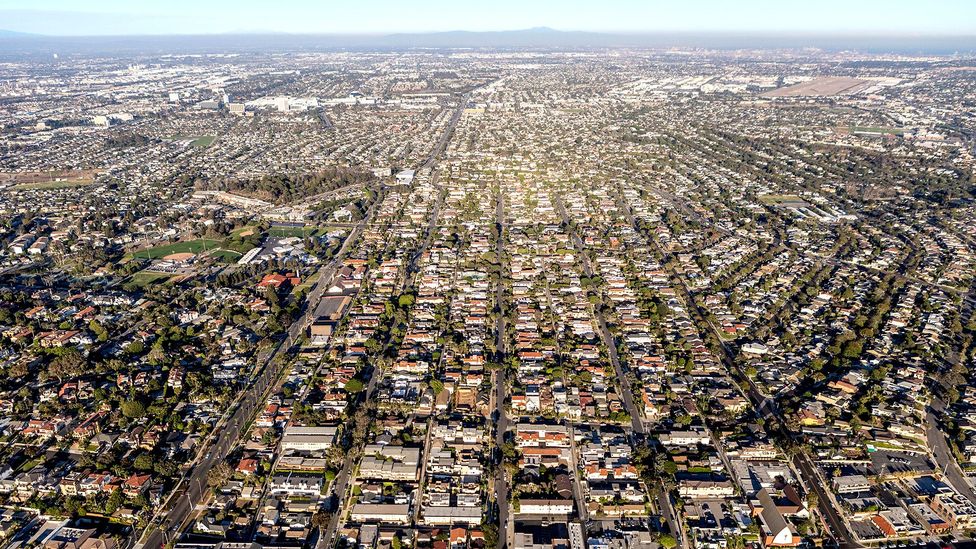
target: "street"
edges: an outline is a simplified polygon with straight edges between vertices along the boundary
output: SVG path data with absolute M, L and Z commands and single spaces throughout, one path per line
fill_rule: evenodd
M 352 474 L 355 464 L 355 460 L 351 452 L 347 454 L 339 473 L 331 484 L 327 498 L 337 503 L 328 524 L 320 534 L 316 544 L 316 549 L 323 549 L 330 546 L 340 525 L 340 520 L 344 512 L 345 497 L 349 483 L 353 480 Z M 408 258 L 407 272 L 403 278 L 403 284 L 406 285 L 411 273 L 416 269 L 417 263 L 429 246 L 438 219 L 443 195 L 439 194 L 436 198 L 426 230 L 426 234 L 422 244 L 415 253 Z M 466 95 L 457 108 L 437 145 L 421 168 L 426 169 L 433 169 L 437 160 L 443 152 L 456 126 L 467 100 Z M 372 398 L 379 380 L 383 375 L 374 368 L 363 396 L 363 402 L 367 402 Z M 433 174 L 434 180 L 435 185 L 437 175 Z M 420 505 L 418 500 L 415 504 Z
M 961 469 L 949 446 L 946 436 L 939 423 L 936 413 L 945 414 L 944 402 L 933 396 L 931 405 L 926 413 L 925 433 L 927 445 L 938 468 L 946 478 L 948 482 L 954 489 L 968 498 L 972 502 L 976 503 L 976 493 L 968 479 Z
M 288 327 L 286 338 L 258 356 L 257 362 L 261 365 L 259 377 L 239 396 L 235 411 L 223 427 L 212 431 L 220 433 L 204 458 L 191 467 L 185 492 L 179 496 L 156 527 L 152 521 L 144 534 L 145 542 L 137 543 L 136 547 L 156 548 L 164 545 L 180 532 L 196 505 L 204 500 L 207 487 L 207 478 L 212 468 L 223 460 L 240 439 L 243 429 L 253 421 L 266 397 L 266 393 L 285 368 L 284 362 L 277 368 L 272 367 L 274 359 L 282 349 L 288 350 L 299 338 L 304 330 L 312 321 L 316 304 L 343 263 L 353 242 L 357 240 L 362 230 L 372 215 L 370 211 L 356 226 L 343 243 L 333 260 L 319 270 L 318 277 L 311 291 L 306 296 L 303 315 Z
M 593 313 L 598 325 L 597 327 L 602 341 L 608 352 L 620 389 L 620 396 L 631 419 L 632 428 L 634 433 L 642 435 L 646 432 L 642 417 L 633 400 L 633 390 L 619 360 L 616 341 L 609 329 L 602 309 L 603 299 L 601 294 L 599 303 L 593 307 Z M 586 254 L 584 245 L 577 232 L 573 230 L 569 234 L 582 264 L 584 272 L 588 277 L 593 277 L 595 273 Z M 566 209 L 561 199 L 557 199 L 553 201 L 567 227 L 571 227 Z
M 503 549 L 513 543 L 514 525 L 509 516 L 510 507 L 508 481 L 501 454 L 501 448 L 505 442 L 505 437 L 509 427 L 509 421 L 505 409 L 507 386 L 504 363 L 507 351 L 506 323 L 507 319 L 504 295 L 504 285 L 500 276 L 495 289 L 496 308 L 498 312 L 496 328 L 496 355 L 495 360 L 500 366 L 493 371 L 492 381 L 494 389 L 493 399 L 494 403 L 495 435 L 494 444 L 499 461 L 494 480 L 495 500 L 498 511 L 498 548 Z M 499 229 L 495 246 L 495 251 L 500 261 L 504 250 L 504 198 L 499 191 L 496 203 L 496 223 Z

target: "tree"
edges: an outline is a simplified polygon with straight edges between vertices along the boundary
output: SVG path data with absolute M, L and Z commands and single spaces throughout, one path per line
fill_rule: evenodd
M 153 469 L 153 461 L 152 456 L 148 453 L 143 453 L 136 458 L 133 463 L 133 467 L 138 470 L 145 471 L 149 471 Z
M 354 378 L 346 382 L 344 386 L 345 390 L 350 393 L 357 393 L 361 392 L 364 388 L 362 381 Z
M 149 363 L 155 366 L 162 364 L 166 359 L 167 355 L 165 351 L 162 347 L 162 345 L 154 345 L 148 354 L 146 358 Z
M 136 507 L 140 509 L 145 509 L 148 507 L 149 503 L 148 499 L 146 498 L 145 494 L 139 494 L 132 500 L 132 504 Z
M 843 355 L 845 358 L 854 359 L 858 358 L 862 354 L 863 346 L 863 342 L 859 340 L 853 340 L 844 345 Z
M 95 334 L 99 342 L 104 342 L 108 340 L 109 335 L 106 329 L 96 320 L 92 319 L 89 324 L 89 329 Z
M 106 513 L 110 515 L 117 511 L 123 502 L 123 495 L 120 488 L 116 488 L 111 494 L 109 498 L 106 503 L 105 508 Z
M 658 539 L 658 543 L 665 549 L 674 549 L 677 544 L 675 537 L 669 534 L 661 534 Z
M 323 509 L 319 509 L 312 515 L 311 523 L 313 527 L 322 528 L 326 528 L 331 520 L 332 516 L 329 512 Z
M 265 291 L 265 296 L 269 306 L 273 309 L 280 307 L 280 299 L 275 288 L 268 286 Z
M 346 454 L 342 447 L 338 445 L 332 445 L 326 452 L 326 459 L 329 464 L 334 467 L 337 467 L 342 464 Z
M 75 517 L 84 514 L 83 502 L 84 501 L 77 497 L 72 497 L 68 496 L 65 500 L 63 505 L 65 514 L 71 517 Z
M 208 474 L 207 479 L 207 485 L 210 487 L 215 487 L 224 485 L 230 478 L 232 474 L 231 468 L 226 461 L 222 461 L 212 468 Z
M 48 371 L 50 376 L 57 377 L 60 382 L 65 378 L 70 378 L 79 375 L 84 372 L 85 360 L 78 350 L 72 347 L 66 349 L 57 356 L 50 364 Z
M 518 461 L 520 454 L 516 446 L 513 442 L 509 441 L 504 443 L 501 447 L 503 458 L 504 456 L 505 461 L 514 463 Z
M 660 469 L 666 474 L 670 476 L 674 476 L 677 472 L 677 464 L 673 461 L 667 460 L 660 464 Z
M 129 400 L 123 402 L 120 407 L 123 415 L 128 418 L 133 419 L 137 419 L 143 417 L 146 412 L 146 408 L 144 404 L 137 400 Z
M 23 361 L 18 361 L 9 366 L 7 373 L 8 378 L 16 380 L 28 374 L 29 372 L 28 364 Z
M 437 396 L 444 390 L 444 383 L 437 379 L 430 380 L 430 387 Z

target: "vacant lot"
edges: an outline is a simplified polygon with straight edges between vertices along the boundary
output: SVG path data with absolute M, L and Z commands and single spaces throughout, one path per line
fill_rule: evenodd
M 60 189 L 92 184 L 95 180 L 97 174 L 96 170 L 64 170 L 60 171 L 14 173 L 0 174 L 0 184 L 12 184 L 11 189 L 16 190 L 39 190 Z
M 849 127 L 849 131 L 853 133 L 887 134 L 898 135 L 903 135 L 905 129 L 894 127 L 879 127 L 857 126 Z
M 873 81 L 847 77 L 826 77 L 824 78 L 816 78 L 810 81 L 780 88 L 766 92 L 760 95 L 768 97 L 826 96 L 847 95 L 855 93 L 871 85 Z

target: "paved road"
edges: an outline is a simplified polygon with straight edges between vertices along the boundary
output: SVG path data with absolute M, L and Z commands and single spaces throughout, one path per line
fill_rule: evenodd
M 696 318 L 697 324 L 711 327 L 720 342 L 720 358 L 729 373 L 737 372 L 739 379 L 745 380 L 748 385 L 745 394 L 759 414 L 765 419 L 767 426 L 778 425 L 782 437 L 787 440 L 793 438 L 793 434 L 785 430 L 786 423 L 780 415 L 774 400 L 763 394 L 753 380 L 747 376 L 738 368 L 731 350 L 722 339 L 717 327 L 707 321 L 707 315 L 692 297 L 687 282 L 681 274 L 665 266 L 672 278 L 681 282 L 679 288 L 690 311 Z M 809 456 L 801 450 L 793 459 L 794 466 L 806 481 L 805 485 L 817 494 L 820 512 L 830 527 L 830 535 L 845 549 L 855 549 L 862 546 L 851 533 L 844 518 L 840 513 L 829 490 L 825 488 L 821 478 Z
M 926 426 L 925 430 L 927 443 L 933 459 L 952 487 L 976 504 L 976 495 L 971 484 L 963 473 L 949 446 L 944 432 L 936 415 L 936 411 L 942 416 L 945 412 L 944 402 L 934 396 L 931 405 L 926 414 Z
M 254 420 L 265 400 L 265 394 L 282 372 L 285 366 L 273 367 L 273 362 L 280 350 L 290 348 L 312 321 L 316 305 L 345 259 L 350 247 L 359 237 L 364 226 L 373 215 L 374 209 L 354 228 L 332 261 L 320 269 L 318 279 L 306 296 L 305 311 L 302 317 L 290 325 L 285 339 L 270 349 L 260 353 L 256 362 L 261 365 L 259 375 L 230 408 L 233 412 L 223 425 L 219 425 L 211 432 L 215 439 L 210 448 L 193 464 L 185 482 L 184 491 L 169 502 L 172 506 L 166 511 L 161 511 L 162 520 L 152 522 L 144 537 L 145 541 L 137 546 L 152 549 L 163 546 L 180 532 L 196 505 L 203 501 L 207 491 L 207 478 L 211 469 L 223 460 L 240 439 L 243 429 Z
M 493 373 L 494 394 L 495 446 L 498 453 L 499 461 L 494 481 L 495 499 L 498 509 L 498 549 L 502 549 L 513 543 L 514 526 L 509 517 L 510 504 L 508 499 L 509 493 L 507 476 L 500 453 L 505 440 L 505 435 L 509 427 L 509 421 L 505 409 L 507 386 L 505 367 L 498 367 Z M 495 289 L 496 305 L 499 311 L 496 326 L 496 362 L 503 364 L 507 355 L 507 345 L 506 330 L 507 316 L 505 312 L 504 285 L 500 276 Z M 499 190 L 496 203 L 496 221 L 499 231 L 495 245 L 496 256 L 501 260 L 504 249 L 504 197 Z
M 625 374 L 619 360 L 616 341 L 609 329 L 600 306 L 594 306 L 594 312 L 601 338 L 608 351 L 610 359 L 620 386 L 621 398 L 627 411 L 631 418 L 633 432 L 643 435 L 646 431 L 640 411 L 633 402 L 633 392 L 629 380 Z M 572 229 L 570 235 L 587 277 L 593 277 L 595 273 L 585 252 L 585 247 L 578 233 Z M 555 198 L 555 204 L 565 224 L 569 225 L 569 217 L 563 201 L 559 198 Z
M 447 127 L 441 136 L 437 144 L 432 150 L 425 162 L 421 165 L 418 171 L 422 171 L 433 167 L 446 149 L 466 105 L 470 99 L 471 91 L 463 95 L 450 120 Z
M 331 130 L 335 129 L 333 122 L 324 108 L 318 110 L 317 116 L 323 126 L 325 130 Z
M 33 261 L 29 263 L 15 265 L 1 269 L 0 270 L 0 276 L 15 273 L 24 270 L 30 270 L 40 268 L 46 266 L 50 261 L 46 259 L 39 261 Z
M 586 503 L 586 492 L 580 478 L 579 467 L 580 460 L 576 438 L 575 427 L 570 423 L 570 446 L 572 463 L 571 468 L 574 486 L 574 498 L 576 505 L 577 513 L 584 531 L 584 538 L 586 538 L 586 525 L 589 520 L 588 509 Z
M 324 530 L 317 540 L 316 549 L 323 549 L 331 546 L 339 525 L 340 519 L 344 513 L 343 506 L 348 486 L 352 479 L 352 472 L 355 465 L 352 453 L 347 456 L 339 473 L 331 485 L 327 498 L 338 502 L 337 509 L 333 509 L 333 514 Z M 426 229 L 426 233 L 422 246 L 408 259 L 407 272 L 404 277 L 404 284 L 409 280 L 409 273 L 416 269 L 417 262 L 430 245 L 442 202 L 443 194 L 439 193 L 431 214 L 431 218 Z M 460 103 L 437 145 L 423 164 L 420 169 L 433 168 L 436 162 L 445 149 L 456 126 L 467 100 L 468 95 L 464 95 L 464 100 Z M 382 376 L 380 372 L 374 370 L 364 393 L 363 402 L 371 400 L 376 388 L 377 383 Z M 433 181 L 436 187 L 437 178 L 435 174 Z M 415 503 L 419 506 L 419 501 Z
M 665 261 L 663 265 L 670 278 L 679 282 L 677 289 L 681 292 L 690 314 L 694 315 L 697 326 L 709 326 L 720 343 L 720 359 L 729 373 L 736 372 L 739 378 L 746 381 L 748 387 L 744 394 L 763 418 L 767 420 L 767 425 L 779 424 L 780 434 L 784 439 L 791 439 L 792 435 L 782 426 L 786 424 L 780 415 L 774 400 L 763 394 L 755 383 L 739 369 L 733 352 L 724 341 L 718 328 L 707 320 L 707 315 L 692 297 L 689 285 L 682 274 L 677 272 Z M 832 503 L 832 495 L 824 486 L 821 479 L 808 455 L 801 451 L 793 459 L 794 466 L 805 480 L 805 485 L 817 494 L 820 511 L 831 530 L 830 534 L 843 549 L 855 549 L 862 547 L 851 533 L 843 517 Z M 634 230 L 640 232 L 630 209 L 625 201 L 625 212 Z M 656 240 L 648 237 L 649 242 L 657 246 Z M 666 257 L 664 250 L 658 249 Z
M 418 171 L 432 169 L 443 153 L 452 136 L 469 97 L 470 93 L 465 95 L 453 114 L 448 126 L 442 134 L 436 146 Z M 433 237 L 439 216 L 439 210 L 444 200 L 438 184 L 438 176 L 435 172 L 432 176 L 432 182 L 437 189 L 439 193 L 432 211 L 425 235 L 425 239 L 422 245 L 409 259 L 407 270 L 408 274 L 416 269 L 417 263 L 420 258 L 428 249 Z
M 817 495 L 820 514 L 824 518 L 829 530 L 828 534 L 837 541 L 841 548 L 852 549 L 863 547 L 854 537 L 851 533 L 844 518 L 838 513 L 839 504 L 834 497 L 832 492 L 826 488 L 821 476 L 817 471 L 814 464 L 805 452 L 799 452 L 792 457 L 793 466 L 802 474 L 802 478 L 805 479 L 804 486 L 811 490 Z
M 682 549 L 689 549 L 688 539 L 684 534 L 680 521 L 678 520 L 670 494 L 666 488 L 662 485 L 659 489 L 658 496 L 658 506 L 664 515 L 672 534 Z
M 343 514 L 344 499 L 349 483 L 353 480 L 352 472 L 355 466 L 355 461 L 353 452 L 348 452 L 339 473 L 330 485 L 326 499 L 336 504 L 335 508 L 330 509 L 333 513 L 325 529 L 325 533 L 320 535 L 316 544 L 316 549 L 321 549 L 331 546 L 332 541 L 339 527 L 339 521 Z M 361 402 L 367 402 L 372 399 L 376 389 L 378 380 L 382 377 L 381 373 L 374 370 L 371 375 Z

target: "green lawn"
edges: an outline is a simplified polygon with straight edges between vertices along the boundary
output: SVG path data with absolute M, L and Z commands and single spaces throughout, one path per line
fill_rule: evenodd
M 180 141 L 191 140 L 190 146 L 204 148 L 212 144 L 215 140 L 217 136 L 209 135 L 186 135 L 178 134 L 163 138 L 172 141 Z
M 318 278 L 319 274 L 317 271 L 310 276 L 304 279 L 298 286 L 294 288 L 293 293 L 296 293 L 300 291 L 311 287 Z
M 141 289 L 160 282 L 170 279 L 172 275 L 162 273 L 147 271 L 141 271 L 132 275 L 129 280 L 125 283 L 124 287 L 130 290 L 137 289 Z
M 759 200 L 767 204 L 774 204 L 786 202 L 799 202 L 804 200 L 796 195 L 763 195 L 759 197 Z
M 17 470 L 19 472 L 25 472 L 29 471 L 44 461 L 44 456 L 40 456 L 33 459 L 26 461 L 19 466 Z
M 220 243 L 220 248 L 226 250 L 232 251 L 242 255 L 253 248 L 256 247 L 254 242 L 246 240 L 238 240 L 233 238 L 229 238 Z
M 59 181 L 49 181 L 30 183 L 21 183 L 13 186 L 12 189 L 17 190 L 51 190 L 69 188 L 89 185 L 95 182 L 90 178 L 78 178 Z
M 209 146 L 216 140 L 216 136 L 206 135 L 197 137 L 191 144 L 191 146 L 200 148 L 204 148 Z
M 210 252 L 209 255 L 217 259 L 222 262 L 229 263 L 236 262 L 243 254 L 239 252 L 232 250 L 222 248 L 215 251 Z
M 178 242 L 137 251 L 130 253 L 127 257 L 135 257 L 153 259 L 158 259 L 174 253 L 199 253 L 208 250 L 212 250 L 220 247 L 221 242 L 216 240 L 208 239 L 200 239 L 196 240 Z
M 281 227 L 273 226 L 269 228 L 267 235 L 273 237 L 309 237 L 314 236 L 319 233 L 319 229 L 314 227 Z

